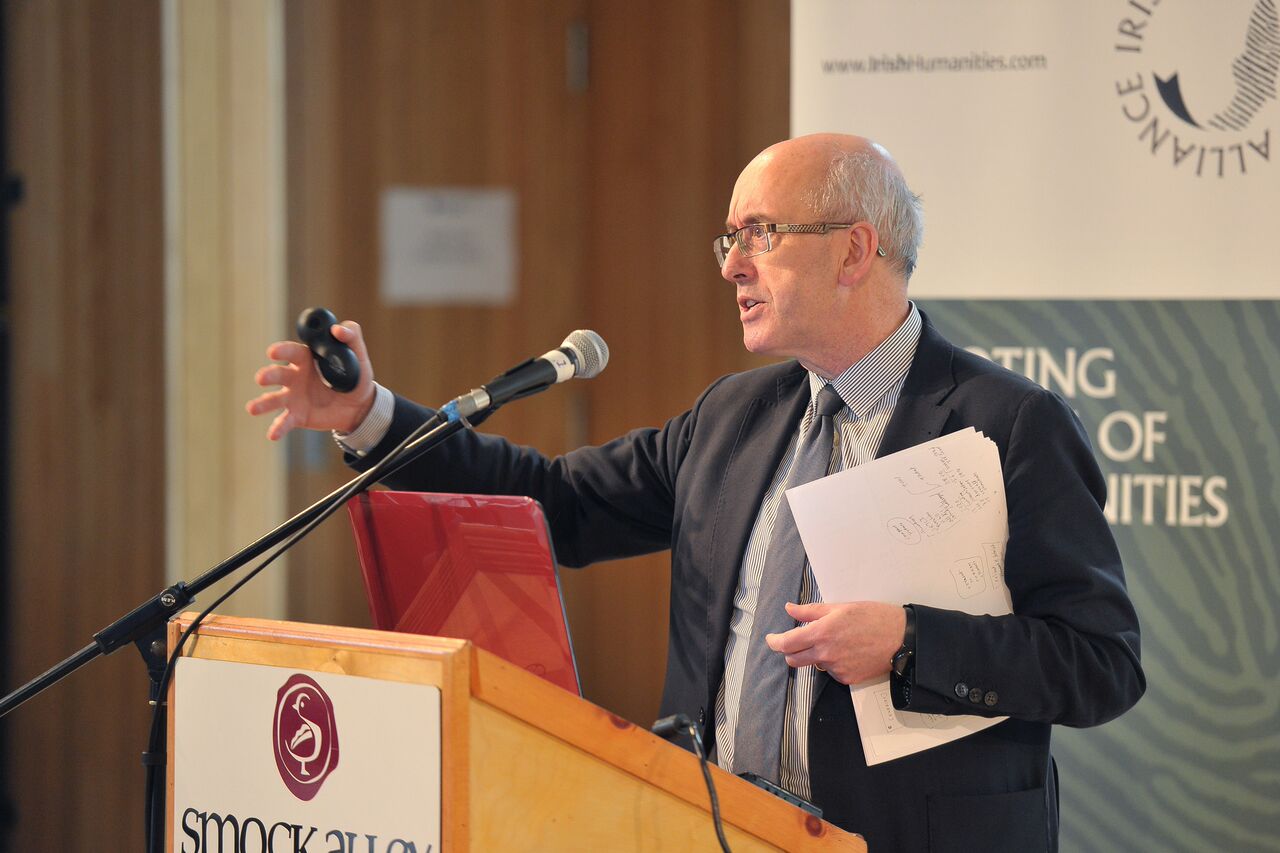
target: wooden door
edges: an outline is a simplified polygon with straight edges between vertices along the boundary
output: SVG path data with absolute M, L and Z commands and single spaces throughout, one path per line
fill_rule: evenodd
M 735 175 L 758 149 L 787 136 L 789 7 L 784 0 L 625 3 L 606 0 L 443 2 L 389 0 L 368 4 L 293 2 L 288 6 L 291 303 L 321 303 L 363 323 L 379 381 L 428 404 L 447 400 L 530 355 L 548 350 L 573 328 L 596 328 L 610 344 L 612 363 L 598 380 L 568 384 L 500 411 L 483 427 L 552 454 L 660 422 L 682 410 L 718 375 L 755 363 L 743 350 L 732 294 L 715 269 L 709 242 L 721 229 Z M 378 205 L 381 192 L 395 185 L 513 187 L 519 197 L 519 296 L 510 307 L 389 307 L 378 297 Z M 566 599 L 587 697 L 645 725 L 656 714 L 666 653 L 668 560 L 666 554 L 564 574 Z M 290 566 L 294 618 L 349 625 L 368 623 L 346 523 L 339 518 L 300 547 Z M 344 475 L 325 435 L 291 438 L 293 507 L 327 491 Z
M 11 211 L 12 397 L 7 401 L 13 436 L 4 470 L 12 485 L 12 515 L 2 546 L 10 551 L 11 572 L 3 606 L 3 638 L 9 664 L 4 693 L 87 645 L 95 631 L 162 588 L 164 575 L 163 243 L 159 5 L 148 1 L 48 2 L 4 3 L 6 135 L 10 168 L 23 184 L 23 199 Z M 142 752 L 149 718 L 146 674 L 135 651 L 129 648 L 92 664 L 4 719 L 7 754 L 3 771 L 15 806 L 16 829 L 7 840 L 13 850 L 140 849 L 142 842 Z

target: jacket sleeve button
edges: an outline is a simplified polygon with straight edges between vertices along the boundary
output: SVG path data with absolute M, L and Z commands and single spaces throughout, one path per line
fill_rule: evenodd
M 969 686 L 963 682 L 959 682 L 955 684 L 954 689 L 956 696 L 963 699 L 969 694 Z
M 988 691 L 983 698 L 983 702 L 988 707 L 994 707 L 998 701 L 998 694 L 994 691 Z
M 969 700 L 974 703 L 980 703 L 983 698 L 983 692 L 979 687 L 974 687 L 969 691 L 968 696 Z

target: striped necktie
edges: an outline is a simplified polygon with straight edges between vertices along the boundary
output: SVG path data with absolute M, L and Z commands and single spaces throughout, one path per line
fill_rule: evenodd
M 764 565 L 760 589 L 754 613 L 733 751 L 733 769 L 735 773 L 752 772 L 775 783 L 779 781 L 780 749 L 787 697 L 789 669 L 782 655 L 769 649 L 765 639 L 766 634 L 786 632 L 797 625 L 784 608 L 786 601 L 798 601 L 803 574 L 807 566 L 806 555 L 786 497 L 780 503 Z M 818 394 L 815 419 L 799 444 L 786 486 L 791 488 L 826 476 L 831 462 L 835 433 L 834 416 L 845 404 L 832 385 L 826 384 Z

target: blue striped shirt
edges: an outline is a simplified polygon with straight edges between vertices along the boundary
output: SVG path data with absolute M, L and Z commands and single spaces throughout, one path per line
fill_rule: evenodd
M 891 336 L 832 381 L 846 406 L 835 415 L 836 434 L 829 473 L 844 470 L 873 459 L 898 400 L 918 344 L 922 323 L 919 311 L 912 302 L 907 318 Z M 716 763 L 730 771 L 746 660 L 765 559 L 799 438 L 812 426 L 818 394 L 827 380 L 809 372 L 811 401 L 762 501 L 741 566 L 725 656 L 725 668 L 715 705 Z M 790 671 L 782 731 L 780 784 L 784 788 L 807 799 L 811 794 L 808 770 L 807 733 L 817 674 L 812 666 Z M 799 595 L 802 603 L 822 601 L 810 567 L 806 561 Z

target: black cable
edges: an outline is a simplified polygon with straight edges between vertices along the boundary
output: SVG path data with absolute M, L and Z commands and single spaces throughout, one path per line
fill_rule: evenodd
M 657 720 L 651 728 L 652 733 L 668 739 L 678 732 L 687 732 L 692 738 L 702 774 L 708 791 L 714 828 L 722 851 L 732 853 L 724 833 L 717 792 L 710 771 L 701 734 L 701 727 L 685 714 L 677 714 Z
M 710 771 L 699 728 L 695 725 L 691 725 L 689 731 L 694 741 L 702 772 L 708 790 L 714 827 L 721 848 L 724 853 L 731 853 L 724 831 L 717 794 Z
M 308 523 L 284 541 L 262 562 L 247 573 L 199 614 L 180 636 L 168 660 L 156 691 L 147 750 L 144 754 L 146 799 L 144 806 L 146 848 L 149 853 L 160 853 L 164 848 L 163 813 L 158 815 L 152 810 L 156 804 L 156 786 L 160 783 L 159 772 L 167 766 L 164 722 L 168 688 L 186 641 L 212 611 L 225 601 L 345 504 L 349 499 L 378 481 L 410 445 L 440 429 L 446 429 L 455 424 L 468 427 L 468 422 L 451 420 L 438 413 L 421 425 L 361 477 L 354 480 Z

